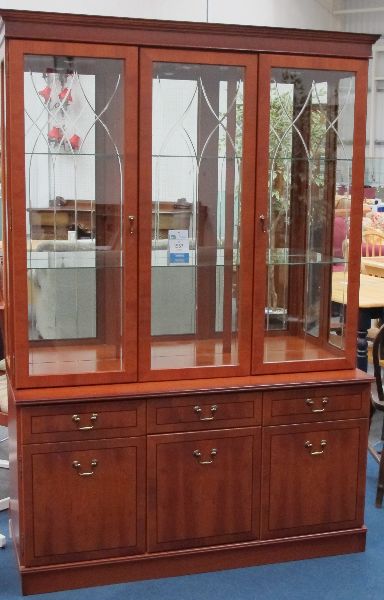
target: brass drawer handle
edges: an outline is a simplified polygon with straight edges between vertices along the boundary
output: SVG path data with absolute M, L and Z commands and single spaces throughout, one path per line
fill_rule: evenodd
M 79 415 L 75 414 L 72 417 L 72 421 L 77 425 L 77 429 L 80 431 L 88 431 L 93 429 L 94 428 L 94 424 L 93 424 L 89 426 L 84 426 L 80 427 L 79 425 L 81 418 Z M 93 412 L 90 418 L 90 421 L 94 423 L 97 420 L 98 414 Z
M 72 467 L 76 470 L 78 475 L 82 477 L 94 476 L 94 471 L 86 472 L 80 472 L 81 467 L 81 463 L 80 462 L 76 460 L 72 462 Z M 92 459 L 90 464 L 93 469 L 97 466 L 98 462 L 96 459 Z
M 218 410 L 218 406 L 216 405 L 212 405 L 210 409 L 211 415 L 210 417 L 204 417 L 200 416 L 199 419 L 201 421 L 210 421 L 214 420 L 216 411 Z M 202 411 L 202 409 L 199 405 L 195 405 L 193 411 L 194 409 L 194 412 L 200 415 L 201 415 Z
M 312 408 L 311 411 L 313 413 L 320 413 L 325 412 L 325 408 L 328 403 L 328 397 L 323 397 L 321 402 L 322 406 L 322 408 Z M 311 398 L 307 398 L 305 401 L 308 406 L 313 406 L 315 401 Z
M 202 453 L 201 455 L 201 453 L 198 449 L 194 450 L 193 455 L 197 460 L 200 465 L 207 465 L 212 464 L 217 454 L 217 449 L 213 448 L 210 452 L 211 459 L 207 460 L 201 460 Z
M 327 441 L 325 440 L 321 440 L 320 444 L 321 450 L 316 451 L 312 451 L 311 449 L 313 446 L 313 445 L 310 441 L 306 441 L 304 445 L 306 449 L 307 448 L 308 448 L 310 452 L 309 451 L 310 455 L 315 456 L 324 454 L 325 448 L 327 444 Z

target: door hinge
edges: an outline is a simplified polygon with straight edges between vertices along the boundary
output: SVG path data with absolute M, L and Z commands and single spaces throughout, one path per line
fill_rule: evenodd
M 24 559 L 25 549 L 25 538 L 24 534 L 20 534 L 20 549 L 21 555 Z

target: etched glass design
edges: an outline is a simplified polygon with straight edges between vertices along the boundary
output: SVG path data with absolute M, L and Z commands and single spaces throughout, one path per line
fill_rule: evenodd
M 24 90 L 25 130 L 26 234 L 29 314 L 30 374 L 42 374 L 49 372 L 80 372 L 121 369 L 122 353 L 121 345 L 122 265 L 123 139 L 123 107 L 122 60 L 78 58 L 65 56 L 31 56 L 25 56 Z M 112 319 L 107 308 L 108 289 L 114 289 L 115 314 Z
M 151 301 L 152 369 L 237 364 L 238 293 L 240 256 L 239 226 L 240 222 L 241 188 L 243 93 L 243 69 L 238 67 L 171 63 L 155 63 L 153 75 L 152 201 L 152 280 Z
M 345 323 L 343 306 L 346 302 L 347 285 L 349 218 L 354 108 L 354 77 L 351 73 L 312 70 L 274 68 L 271 73 L 270 94 L 270 107 L 268 233 L 267 265 L 266 332 L 265 359 L 268 362 L 325 358 L 340 354 L 345 344 Z M 342 285 L 343 290 L 342 299 L 335 302 L 335 291 Z M 284 337 L 276 336 L 279 331 Z

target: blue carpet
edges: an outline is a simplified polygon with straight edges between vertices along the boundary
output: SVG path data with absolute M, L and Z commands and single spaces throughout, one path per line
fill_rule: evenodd
M 378 465 L 369 456 L 368 463 L 366 516 L 365 520 L 368 527 L 367 549 L 365 553 L 263 566 L 181 577 L 147 581 L 31 596 L 36 600 L 153 600 L 317 600 L 378 600 L 384 597 L 384 509 L 380 510 L 374 507 Z M 0 550 L 0 600 L 18 600 L 22 598 L 14 559 L 10 542 L 6 548 Z M 4 533 L 7 529 L 7 512 L 3 510 L 0 514 L 0 530 Z

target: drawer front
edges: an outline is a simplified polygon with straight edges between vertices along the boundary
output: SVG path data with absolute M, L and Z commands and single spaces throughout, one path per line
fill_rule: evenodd
M 145 433 L 145 401 L 126 401 L 71 403 L 52 406 L 45 406 L 28 407 L 21 409 L 22 417 L 22 431 L 24 443 L 37 443 L 53 441 L 64 441 L 141 435 Z
M 365 417 L 369 415 L 369 394 L 359 386 L 329 386 L 320 388 L 312 387 L 300 389 L 267 392 L 263 394 L 263 424 L 272 425 L 331 420 Z
M 253 426 L 261 424 L 261 407 L 262 397 L 260 393 L 250 392 L 238 392 L 238 393 L 191 395 L 183 397 L 175 397 L 159 400 L 149 400 L 147 407 L 147 429 L 149 433 L 187 431 L 194 431 L 223 428 Z

